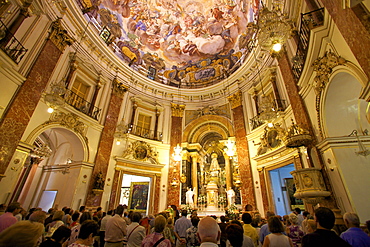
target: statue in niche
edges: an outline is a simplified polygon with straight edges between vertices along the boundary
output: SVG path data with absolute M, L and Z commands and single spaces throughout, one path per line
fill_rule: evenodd
M 216 153 L 212 153 L 211 157 L 212 159 L 210 167 L 210 173 L 212 177 L 217 177 L 219 173 L 220 169 L 220 167 L 217 159 L 218 155 Z
M 192 190 L 189 186 L 187 193 L 186 191 L 186 204 L 190 204 L 188 205 L 193 206 L 194 204 L 193 198 L 194 194 L 194 190 L 193 192 Z
M 105 179 L 104 180 L 102 172 L 99 172 L 96 176 L 94 184 L 94 188 L 92 189 L 102 190 L 104 189 L 104 185 Z

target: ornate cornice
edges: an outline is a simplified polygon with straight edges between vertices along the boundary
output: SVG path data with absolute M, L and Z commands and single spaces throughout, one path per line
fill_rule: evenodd
M 124 94 L 124 93 L 128 91 L 128 87 L 126 86 L 121 82 L 119 82 L 117 78 L 114 78 L 112 82 L 113 92 L 113 94 L 117 95 L 119 97 L 123 98 Z
M 171 104 L 172 116 L 179 117 L 183 117 L 185 108 L 185 105 L 178 104 L 172 103 Z
M 54 123 L 56 123 L 66 127 L 78 133 L 84 138 L 87 140 L 86 134 L 87 130 L 87 126 L 82 122 L 78 120 L 81 119 L 76 115 L 72 113 L 67 113 L 54 111 L 51 115 L 49 119 L 49 121 L 45 122 L 44 125 L 48 125 Z
M 52 29 L 50 33 L 49 38 L 54 45 L 55 45 L 62 53 L 67 45 L 72 45 L 75 40 L 72 38 L 62 26 L 60 19 L 55 20 L 57 21 L 52 22 L 52 26 L 51 24 Z
M 325 52 L 324 57 L 320 57 L 315 60 L 312 65 L 313 69 L 316 73 L 313 86 L 315 90 L 316 94 L 319 94 L 325 87 L 329 81 L 330 74 L 332 73 L 334 67 L 345 64 L 347 61 L 343 58 L 330 51 Z
M 232 110 L 233 109 L 237 107 L 242 105 L 242 93 L 243 92 L 239 91 L 238 92 L 228 97 L 228 99 L 231 105 Z

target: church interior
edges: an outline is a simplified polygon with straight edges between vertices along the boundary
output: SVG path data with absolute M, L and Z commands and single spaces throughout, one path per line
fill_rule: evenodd
M 0 0 L 0 203 L 20 202 L 24 208 L 40 207 L 46 211 L 51 207 L 60 208 L 66 206 L 77 210 L 82 204 L 89 208 L 101 207 L 106 211 L 123 204 L 146 215 L 154 214 L 174 205 L 180 208 L 197 209 L 200 214 L 222 214 L 227 210 L 243 210 L 247 204 L 264 216 L 268 210 L 284 216 L 297 207 L 310 212 L 320 206 L 331 207 L 339 221 L 344 212 L 357 212 L 362 223 L 370 219 L 368 187 L 370 183 L 370 14 L 370 1 L 338 0 L 196 0 L 192 1 L 144 0 Z

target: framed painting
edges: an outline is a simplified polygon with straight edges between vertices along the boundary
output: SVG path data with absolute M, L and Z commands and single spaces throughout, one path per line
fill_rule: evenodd
M 149 182 L 131 182 L 130 188 L 130 192 L 128 208 L 129 210 L 133 210 L 141 212 L 146 212 L 147 208 L 149 192 Z

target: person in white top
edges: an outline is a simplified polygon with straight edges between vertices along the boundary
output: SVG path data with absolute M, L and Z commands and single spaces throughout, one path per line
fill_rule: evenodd
M 143 239 L 145 238 L 146 234 L 146 230 L 144 226 L 139 225 L 139 221 L 141 220 L 142 216 L 139 212 L 134 212 L 131 217 L 132 224 L 131 222 L 131 224 L 127 226 L 127 237 L 126 242 L 127 240 L 127 247 L 140 247 Z
M 217 243 L 220 239 L 221 233 L 220 229 L 216 220 L 211 217 L 206 217 L 202 219 L 201 219 L 198 225 L 198 232 L 197 232 L 199 240 L 201 244 L 200 247 L 218 247 Z
M 194 193 L 191 188 L 188 188 L 188 191 L 186 193 L 186 204 L 190 204 L 188 205 L 193 206 L 194 204 L 193 198 L 194 194 Z
M 274 216 L 273 216 L 268 219 L 268 228 L 271 233 L 265 237 L 263 244 L 263 247 L 293 247 L 293 244 L 291 239 L 287 236 L 281 233 L 285 231 L 285 230 L 283 225 L 281 221 L 278 217 Z
M 228 206 L 229 206 L 235 203 L 235 194 L 234 190 L 230 187 L 228 191 L 227 192 L 228 202 Z

